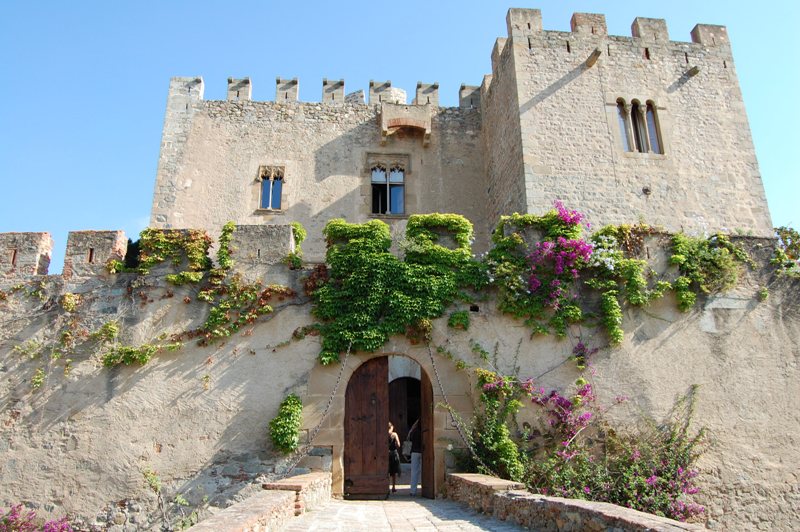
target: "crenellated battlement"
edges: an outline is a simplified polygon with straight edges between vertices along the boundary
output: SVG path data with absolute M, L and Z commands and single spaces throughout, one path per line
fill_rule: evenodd
M 124 261 L 128 252 L 128 240 L 124 231 L 120 230 L 105 231 L 73 231 L 68 234 L 65 256 L 61 277 L 65 280 L 75 281 L 90 278 L 107 278 L 109 274 L 108 265 L 114 261 Z M 270 271 L 269 267 L 281 264 L 289 254 L 297 251 L 291 224 L 269 224 L 265 225 L 238 225 L 232 236 L 234 263 L 233 270 L 249 274 Z M 49 233 L 33 232 L 15 232 L 11 233 L 0 233 L 0 287 L 48 274 L 53 242 Z M 164 266 L 158 269 L 161 274 L 179 271 L 181 267 L 165 261 Z
M 403 89 L 393 86 L 391 81 L 378 81 L 370 80 L 367 94 L 362 90 L 345 93 L 345 79 L 331 80 L 323 78 L 320 102 L 327 105 L 336 105 L 349 104 L 379 106 L 383 103 L 407 104 L 407 92 Z M 167 113 L 184 113 L 191 112 L 191 104 L 203 100 L 204 82 L 202 77 L 174 77 L 170 81 Z M 252 101 L 253 83 L 249 77 L 237 78 L 229 77 L 227 81 L 226 101 L 231 102 L 239 102 Z M 300 84 L 298 78 L 288 78 L 276 77 L 275 103 L 300 103 Z M 427 83 L 419 81 L 415 88 L 415 97 L 410 105 L 426 105 L 439 106 L 439 82 Z M 479 108 L 480 99 L 475 87 L 462 84 L 459 90 L 459 107 Z M 470 87 L 470 93 L 466 100 L 461 96 L 465 87 Z
M 516 38 L 535 37 L 551 33 L 565 34 L 543 29 L 541 10 L 537 9 L 513 8 L 507 12 L 507 38 Z M 572 15 L 570 22 L 571 32 L 566 32 L 574 37 L 591 36 L 595 38 L 607 37 L 608 33 L 605 15 L 593 13 L 576 13 Z M 625 37 L 632 40 L 651 41 L 669 41 L 669 35 L 666 21 L 662 19 L 636 17 L 632 23 L 631 28 L 631 37 Z M 698 24 L 690 31 L 691 43 L 712 47 L 725 46 L 729 44 L 726 28 L 718 25 Z M 611 36 L 618 39 L 622 36 Z
M 16 279 L 38 275 L 47 275 L 53 246 L 53 242 L 50 233 L 45 232 L 13 232 L 11 233 L 0 233 L 0 279 Z

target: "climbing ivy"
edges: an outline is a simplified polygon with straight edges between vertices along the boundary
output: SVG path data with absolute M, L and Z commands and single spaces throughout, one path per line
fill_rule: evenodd
M 302 266 L 302 258 L 303 254 L 301 245 L 307 236 L 307 232 L 301 223 L 295 221 L 290 224 L 291 226 L 295 244 L 295 250 L 291 252 L 285 257 L 284 262 L 292 269 L 300 269 Z
M 168 344 L 144 344 L 137 346 L 116 345 L 109 349 L 101 358 L 103 365 L 107 367 L 112 367 L 120 364 L 129 365 L 137 364 L 143 365 L 150 361 L 155 354 L 164 350 L 171 351 L 176 351 L 182 347 L 181 343 L 177 342 Z
M 670 263 L 677 266 L 682 275 L 673 283 L 679 303 L 679 308 L 683 311 L 689 310 L 694 304 L 699 293 L 710 293 L 722 291 L 732 288 L 738 281 L 741 264 L 747 264 L 752 267 L 756 266 L 741 247 L 731 242 L 728 236 L 718 233 L 707 239 L 689 236 L 679 232 L 671 237 L 672 251 Z
M 298 396 L 294 394 L 290 394 L 281 402 L 277 416 L 270 421 L 269 426 L 270 438 L 274 447 L 286 454 L 293 452 L 299 447 L 299 431 L 302 419 L 302 402 Z
M 173 265 L 180 266 L 185 258 L 188 262 L 188 271 L 196 272 L 208 270 L 212 265 L 207 253 L 212 240 L 204 230 L 180 230 L 147 228 L 140 233 L 140 251 L 138 272 L 143 275 L 148 274 L 151 268 L 163 262 L 170 261 Z
M 328 243 L 327 262 L 329 268 L 327 280 L 318 275 L 313 288 L 314 314 L 321 320 L 322 348 L 319 358 L 324 365 L 334 362 L 352 345 L 353 350 L 373 351 L 379 348 L 394 334 L 406 334 L 418 340 L 425 340 L 429 335 L 431 319 L 441 316 L 447 307 L 458 295 L 461 288 L 478 288 L 487 282 L 480 278 L 480 266 L 469 256 L 469 242 L 472 232 L 470 223 L 458 215 L 413 215 L 408 220 L 406 260 L 400 260 L 389 252 L 391 241 L 388 225 L 378 219 L 362 224 L 350 224 L 340 219 L 331 220 L 323 230 Z M 454 239 L 458 244 L 457 249 L 451 250 L 438 245 L 438 231 L 451 231 L 455 228 Z

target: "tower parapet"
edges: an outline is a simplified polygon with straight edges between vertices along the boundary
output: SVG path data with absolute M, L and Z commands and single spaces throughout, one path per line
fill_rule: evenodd
M 62 276 L 66 279 L 74 276 L 81 277 L 104 274 L 106 270 L 107 263 L 112 260 L 123 261 L 127 250 L 127 239 L 124 231 L 118 230 L 116 231 L 80 231 L 70 232 L 68 236 Z
M 480 108 L 480 86 L 473 86 L 462 84 L 459 90 L 459 107 L 464 108 Z
M 570 24 L 572 32 L 580 34 L 591 35 L 604 36 L 608 34 L 607 29 L 606 19 L 603 14 L 585 13 L 574 13 L 571 18 Z
M 648 41 L 658 41 L 669 42 L 669 35 L 667 25 L 664 19 L 645 18 L 637 17 L 632 24 L 631 31 L 633 37 Z
M 345 103 L 345 79 L 335 80 L 329 80 L 324 77 L 322 85 L 322 103 L 337 105 Z
M 406 104 L 406 92 L 401 89 L 392 87 L 391 81 L 379 82 L 370 80 L 369 85 L 369 105 L 379 105 L 382 103 Z
M 721 25 L 697 24 L 691 31 L 692 42 L 709 46 L 729 45 L 729 41 L 726 27 Z
M 435 107 L 439 107 L 439 82 L 429 83 L 418 82 L 416 88 L 416 95 L 413 103 L 417 105 L 425 105 L 429 104 Z
M 227 95 L 227 101 L 244 101 L 251 100 L 252 96 L 252 85 L 249 77 L 239 79 L 233 78 L 228 78 Z
M 299 97 L 299 82 L 297 78 L 287 79 L 276 77 L 276 102 L 280 103 L 289 102 L 297 102 Z
M 12 233 L 0 233 L 0 276 L 7 278 L 20 278 L 38 275 L 47 275 L 53 246 L 53 241 L 49 232 L 14 232 Z

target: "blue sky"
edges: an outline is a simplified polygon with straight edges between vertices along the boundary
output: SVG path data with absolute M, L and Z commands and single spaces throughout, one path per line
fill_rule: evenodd
M 4 0 L 0 5 L 0 175 L 1 188 L 0 231 L 50 231 L 55 241 L 51 273 L 60 272 L 68 230 L 122 229 L 135 239 L 148 222 L 169 78 L 173 76 L 203 76 L 206 99 L 224 99 L 227 77 L 251 77 L 254 100 L 273 100 L 276 76 L 300 78 L 300 100 L 319 101 L 322 78 L 345 79 L 347 92 L 367 88 L 370 79 L 388 81 L 412 94 L 417 81 L 440 83 L 441 105 L 456 105 L 459 84 L 480 84 L 483 75 L 490 72 L 490 52 L 496 37 L 505 35 L 505 15 L 508 7 L 541 8 L 545 30 L 568 30 L 572 12 L 605 13 L 610 34 L 630 36 L 630 24 L 636 16 L 667 19 L 671 39 L 687 41 L 696 22 L 727 25 L 774 225 L 800 225 L 796 201 L 800 194 L 797 156 L 800 113 L 794 99 L 798 89 L 797 22 L 800 18 L 800 1 L 780 0 L 758 3 L 729 1 L 517 1 L 512 4 L 497 1 L 311 2 L 106 1 L 48 1 Z

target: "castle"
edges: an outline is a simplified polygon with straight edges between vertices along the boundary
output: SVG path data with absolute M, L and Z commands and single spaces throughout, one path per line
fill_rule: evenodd
M 366 106 L 363 93 L 346 94 L 344 80 L 323 80 L 321 103 L 298 102 L 299 80 L 278 78 L 275 102 L 252 102 L 250 79 L 228 79 L 227 101 L 204 101 L 202 78 L 175 78 L 171 80 L 150 224 L 154 227 L 197 227 L 214 231 L 229 219 L 241 225 L 300 221 L 310 230 L 309 260 L 323 260 L 321 230 L 328 218 L 343 217 L 355 223 L 377 217 L 399 227 L 410 213 L 453 212 L 466 216 L 476 226 L 476 250 L 486 248 L 489 233 L 501 214 L 545 212 L 558 199 L 586 213 L 597 225 L 643 220 L 671 231 L 699 232 L 738 228 L 770 236 L 772 227 L 725 27 L 700 24 L 691 31 L 692 43 L 670 41 L 665 20 L 635 18 L 631 37 L 608 36 L 604 15 L 574 14 L 571 32 L 543 31 L 539 10 L 511 9 L 507 16 L 508 38 L 498 38 L 492 51 L 492 71 L 479 86 L 461 85 L 458 108 L 440 108 L 437 83 L 418 83 L 412 103 L 390 82 L 370 81 Z
M 767 264 L 772 226 L 725 27 L 697 24 L 689 42 L 670 41 L 665 20 L 635 18 L 631 37 L 609 36 L 603 14 L 574 13 L 570 32 L 544 31 L 539 9 L 509 9 L 506 37 L 498 38 L 491 53 L 492 72 L 478 85 L 461 85 L 458 108 L 439 107 L 438 83 L 418 83 L 412 102 L 388 81 L 370 81 L 368 94 L 346 92 L 344 80 L 323 80 L 321 102 L 299 102 L 299 80 L 277 78 L 275 102 L 252 101 L 250 79 L 228 79 L 227 101 L 203 100 L 203 78 L 171 79 L 149 226 L 162 229 L 202 229 L 217 237 L 224 223 L 234 221 L 235 269 L 245 277 L 300 288 L 300 275 L 283 267 L 283 258 L 296 249 L 290 221 L 308 229 L 304 259 L 311 264 L 325 261 L 324 225 L 331 219 L 386 221 L 397 245 L 412 214 L 447 212 L 463 215 L 475 225 L 474 253 L 489 250 L 492 231 L 502 214 L 546 212 L 557 199 L 585 213 L 595 226 L 645 221 L 669 232 L 703 233 L 741 229 L 753 235 L 748 249 Z M 7 418 L 0 442 L 1 500 L 49 501 L 86 514 L 117 499 L 147 499 L 140 485 L 142 464 L 153 464 L 176 492 L 190 493 L 193 505 L 216 491 L 230 496 L 232 478 L 248 478 L 276 463 L 264 447 L 264 428 L 288 391 L 304 399 L 303 430 L 317 435 L 314 445 L 328 450 L 307 463 L 332 470 L 334 493 L 346 492 L 345 387 L 364 361 L 383 359 L 393 377 L 414 380 L 432 409 L 428 488 L 440 487 L 449 464 L 445 448 L 459 437 L 445 411 L 433 406 L 445 399 L 466 416 L 472 411 L 471 382 L 452 364 L 437 362 L 420 346 L 395 336 L 379 353 L 354 353 L 343 369 L 315 364 L 320 339 L 310 336 L 289 344 L 292 333 L 312 321 L 308 304 L 282 305 L 274 318 L 212 349 L 186 345 L 182 356 L 152 363 L 153 369 L 99 368 L 87 350 L 60 384 L 30 396 L 27 375 L 38 362 L 17 356 L 30 337 L 41 340 L 71 318 L 51 303 L 66 294 L 81 294 L 83 319 L 96 327 L 113 317 L 126 325 L 129 344 L 144 343 L 203 321 L 206 310 L 190 304 L 197 292 L 190 286 L 172 287 L 163 280 L 170 266 L 146 276 L 106 273 L 108 261 L 125 259 L 128 238 L 120 231 L 70 232 L 62 276 L 46 276 L 52 242 L 47 233 L 0 233 L 0 291 L 40 295 L 0 302 L 0 314 L 7 328 L 0 338 L 3 370 L 15 375 L 0 387 Z M 625 320 L 634 324 L 635 336 L 596 363 L 610 390 L 628 392 L 646 412 L 663 413 L 677 394 L 696 382 L 706 386 L 698 417 L 718 437 L 719 449 L 707 464 L 710 522 L 738 528 L 766 523 L 788 528 L 800 510 L 792 466 L 798 458 L 793 398 L 797 398 L 797 346 L 800 324 L 795 285 L 775 287 L 767 305 L 758 306 L 753 293 L 769 280 L 766 273 L 746 273 L 744 282 L 727 295 L 709 299 L 699 311 L 684 316 L 664 303 L 648 311 L 626 310 Z M 530 339 L 530 332 L 486 303 L 473 309 L 473 329 L 462 335 L 433 330 L 434 340 L 469 354 L 472 340 L 499 344 L 504 355 L 525 342 L 519 365 L 526 374 L 540 374 L 563 358 L 564 346 L 556 339 Z M 556 365 L 546 384 L 560 387 L 575 380 L 570 370 Z M 762 389 L 787 390 L 770 399 Z M 756 442 L 765 431 L 773 437 L 763 444 Z M 136 512 L 128 505 L 123 522 Z M 787 418 L 776 428 L 775 416 Z

